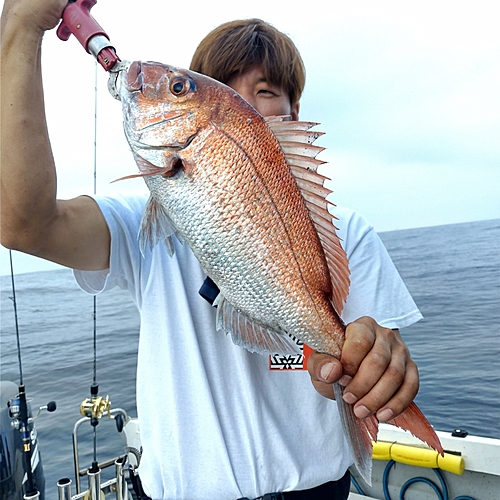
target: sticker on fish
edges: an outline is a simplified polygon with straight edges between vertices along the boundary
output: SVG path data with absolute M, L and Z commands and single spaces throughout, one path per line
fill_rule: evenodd
M 151 193 L 141 224 L 141 244 L 143 249 L 162 240 L 171 256 L 173 251 L 172 237 L 176 236 L 190 247 L 205 272 L 221 290 L 214 303 L 217 308 L 217 328 L 225 330 L 236 344 L 254 352 L 286 356 L 302 354 L 296 339 L 315 350 L 340 358 L 346 329 L 340 317 L 349 289 L 349 270 L 347 258 L 335 230 L 326 197 L 331 193 L 324 185 L 325 177 L 316 172 L 322 161 L 315 158 L 323 148 L 313 145 L 320 133 L 312 130 L 317 123 L 288 121 L 282 117 L 264 118 L 234 90 L 204 75 L 154 62 L 134 62 L 121 74 L 120 97 L 122 102 L 125 133 L 140 172 L 127 177 L 143 177 Z M 370 483 L 372 439 L 376 440 L 378 422 L 374 416 L 361 420 L 356 418 L 351 405 L 343 402 L 341 385 L 335 384 L 336 399 L 346 436 L 360 473 Z M 436 434 L 413 402 L 405 412 L 391 422 L 408 430 L 441 453 L 442 449 Z
M 307 370 L 307 363 L 309 356 L 312 352 L 311 348 L 299 340 L 297 342 L 301 350 L 301 354 L 294 354 L 286 355 L 274 353 L 269 356 L 269 370 L 275 372 L 292 370 L 294 371 Z

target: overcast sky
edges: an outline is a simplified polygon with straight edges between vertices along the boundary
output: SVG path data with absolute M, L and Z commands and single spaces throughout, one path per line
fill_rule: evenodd
M 317 143 L 327 148 L 320 157 L 329 163 L 322 171 L 331 178 L 332 201 L 359 210 L 380 231 L 500 218 L 500 151 L 500 4 L 499 0 L 477 1 L 314 1 L 295 9 L 289 1 L 257 0 L 241 2 L 217 0 L 182 3 L 156 0 L 99 0 L 91 12 L 110 37 L 123 60 L 154 60 L 187 68 L 195 48 L 204 35 L 220 23 L 238 18 L 260 17 L 291 36 L 300 50 L 307 68 L 306 90 L 301 102 L 300 118 L 322 123 L 317 129 L 327 133 Z M 46 102 L 51 140 L 58 169 L 58 197 L 66 198 L 93 191 L 95 63 L 73 37 L 67 42 L 61 42 L 53 31 L 44 36 L 43 62 Z M 120 103 L 111 98 L 106 89 L 107 74 L 99 67 L 97 71 L 97 192 L 102 194 L 145 189 L 142 179 L 109 184 L 111 180 L 137 171 L 122 132 Z M 16 273 L 48 268 L 47 264 L 15 255 Z M 2 248 L 0 273 L 8 270 L 8 253 Z

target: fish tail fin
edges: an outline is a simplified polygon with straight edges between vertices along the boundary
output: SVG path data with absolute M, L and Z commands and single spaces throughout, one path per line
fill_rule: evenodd
M 408 431 L 417 438 L 424 442 L 443 456 L 445 455 L 440 441 L 433 428 L 416 404 L 413 401 L 402 413 L 393 419 L 386 422 Z
M 335 396 L 345 435 L 357 469 L 367 484 L 371 485 L 372 455 L 372 441 L 377 441 L 378 425 L 378 419 L 373 415 L 363 419 L 359 419 L 355 416 L 353 406 L 345 402 L 342 397 L 344 389 L 337 381 L 334 385 Z M 409 432 L 417 438 L 424 442 L 443 456 L 444 452 L 440 441 L 433 428 L 416 404 L 412 402 L 400 415 L 387 422 Z
M 338 409 L 340 416 L 345 436 L 352 454 L 356 467 L 360 474 L 367 484 L 371 486 L 372 458 L 372 441 L 376 440 L 378 428 L 378 421 L 373 415 L 364 419 L 358 419 L 354 413 L 353 405 L 346 403 L 342 397 L 344 388 L 336 381 L 333 386 Z

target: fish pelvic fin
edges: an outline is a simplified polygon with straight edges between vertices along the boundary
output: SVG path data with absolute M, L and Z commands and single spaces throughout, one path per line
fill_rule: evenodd
M 144 255 L 148 243 L 151 251 L 159 241 L 163 242 L 170 257 L 174 256 L 174 246 L 172 236 L 176 231 L 175 227 L 171 221 L 165 209 L 150 196 L 145 206 L 140 225 L 139 234 L 139 242 L 142 255 Z
M 378 430 L 378 421 L 373 415 L 364 419 L 359 419 L 355 416 L 353 406 L 344 401 L 342 397 L 344 388 L 337 382 L 333 383 L 335 397 L 345 437 L 349 446 L 356 467 L 360 474 L 367 484 L 371 486 L 372 460 L 372 441 L 376 441 Z
M 312 122 L 302 122 L 284 121 L 284 117 L 268 117 L 265 121 L 279 142 L 289 166 L 303 197 L 311 219 L 314 225 L 323 248 L 332 285 L 332 292 L 331 301 L 338 315 L 342 313 L 349 290 L 350 282 L 348 260 L 333 223 L 333 217 L 327 208 L 333 204 L 326 198 L 333 192 L 324 186 L 325 181 L 329 179 L 317 172 L 318 167 L 325 162 L 315 158 L 324 148 L 313 145 L 314 141 L 324 133 L 320 132 L 309 130 L 319 124 Z
M 408 431 L 414 436 L 424 442 L 443 456 L 445 455 L 440 441 L 433 428 L 416 404 L 413 402 L 399 415 L 386 423 L 394 425 Z
M 243 314 L 237 311 L 225 298 L 222 294 L 219 294 L 213 303 L 214 307 L 217 306 L 216 325 L 217 330 L 222 329 L 232 336 L 231 338 L 234 344 L 245 348 L 250 352 L 262 354 L 301 354 L 302 352 L 299 346 L 294 339 L 285 333 L 279 333 L 271 329 L 262 326 L 256 323 Z

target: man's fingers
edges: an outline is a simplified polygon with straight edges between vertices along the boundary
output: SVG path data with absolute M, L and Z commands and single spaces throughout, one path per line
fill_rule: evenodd
M 397 416 L 403 412 L 409 404 L 413 401 L 417 394 L 419 387 L 419 380 L 418 369 L 415 363 L 411 360 L 407 363 L 404 381 L 391 399 L 376 412 L 377 418 L 381 421 L 387 421 Z
M 371 318 L 361 318 L 347 327 L 346 338 L 342 353 L 342 365 L 346 374 L 353 377 L 345 386 L 343 398 L 350 404 L 354 404 L 354 412 L 358 418 L 363 418 L 375 413 L 379 419 L 384 421 L 389 420 L 402 412 L 411 402 L 417 393 L 419 380 L 417 367 L 411 359 L 409 352 L 401 337 L 399 331 L 381 327 Z
M 313 385 L 319 394 L 330 399 L 334 399 L 333 387 L 333 383 L 342 377 L 342 365 L 338 360 L 329 355 L 312 352 L 308 359 L 307 366 Z
M 375 344 L 363 360 L 357 372 L 347 386 L 344 392 L 344 398 L 349 404 L 354 404 L 363 397 L 365 403 L 370 403 L 369 409 L 374 408 L 377 403 L 385 404 L 402 383 L 404 376 L 404 365 L 406 360 L 401 358 L 392 359 L 392 353 L 391 348 L 386 342 L 375 342 Z M 387 371 L 391 366 L 393 363 L 393 367 L 390 371 L 394 378 L 387 376 Z M 368 415 L 357 416 L 362 419 Z M 370 398 L 365 397 L 369 394 Z
M 350 376 L 354 376 L 358 371 L 364 359 L 372 349 L 376 339 L 375 330 L 373 325 L 374 321 L 370 318 L 363 317 L 347 325 L 345 340 L 342 350 L 341 361 L 345 373 Z
M 371 414 L 376 413 L 378 419 L 382 421 L 386 421 L 400 414 L 413 400 L 418 392 L 419 382 L 418 370 L 414 362 L 410 360 L 402 366 L 396 367 L 399 361 L 395 360 L 389 366 L 381 378 L 365 396 L 359 399 L 351 391 L 351 385 L 345 388 L 344 399 L 349 403 L 354 405 L 354 412 L 358 418 L 364 418 Z

